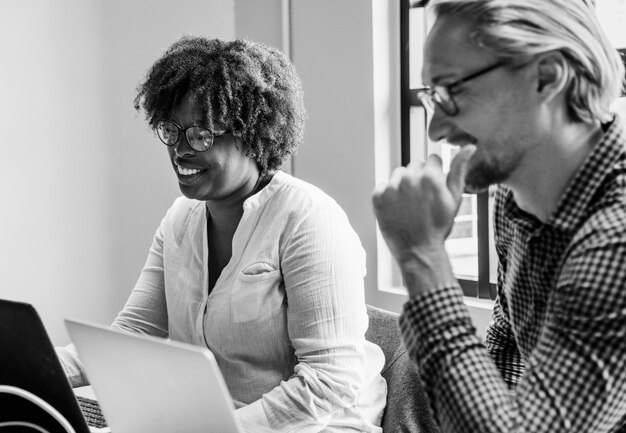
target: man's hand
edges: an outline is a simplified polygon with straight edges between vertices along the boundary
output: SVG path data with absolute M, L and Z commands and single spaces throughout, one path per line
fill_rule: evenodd
M 424 164 L 411 164 L 407 167 L 400 167 L 395 170 L 388 183 L 377 186 L 373 195 L 374 211 L 384 237 L 396 259 L 400 260 L 404 252 L 422 247 L 429 247 L 442 244 L 451 230 L 464 188 L 464 181 L 467 164 L 476 147 L 469 144 L 461 149 L 452 162 L 449 176 L 445 179 L 439 157 L 432 154 Z
M 403 274 L 407 280 L 407 270 L 403 265 L 408 264 L 412 271 L 424 271 L 415 266 L 439 267 L 442 261 L 448 261 L 445 255 L 444 242 L 451 229 L 458 209 L 465 184 L 464 180 L 468 162 L 476 148 L 472 145 L 465 145 L 452 161 L 447 180 L 443 174 L 440 157 L 431 155 L 424 164 L 411 164 L 407 167 L 400 167 L 395 170 L 388 183 L 377 186 L 373 194 L 374 211 L 381 231 L 393 255 L 403 269 Z M 433 284 L 437 285 L 437 281 L 424 281 L 424 284 Z M 436 274 L 438 269 L 429 269 Z M 451 278 L 445 277 L 446 283 Z

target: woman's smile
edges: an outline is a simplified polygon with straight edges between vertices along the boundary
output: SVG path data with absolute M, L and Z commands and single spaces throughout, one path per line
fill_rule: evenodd
M 180 183 L 188 185 L 198 183 L 203 176 L 208 170 L 207 169 L 189 168 L 184 167 L 179 165 L 175 163 L 174 166 Z

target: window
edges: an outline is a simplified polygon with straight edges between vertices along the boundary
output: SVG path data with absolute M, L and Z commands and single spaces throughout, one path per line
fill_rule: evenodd
M 427 0 L 417 1 L 401 0 L 400 10 L 401 126 L 401 163 L 406 166 L 413 158 L 425 159 L 429 154 L 435 153 L 440 155 L 446 168 L 457 150 L 451 146 L 430 141 L 427 135 L 428 115 L 417 99 L 415 89 L 421 86 L 422 50 L 431 19 L 423 7 Z M 446 248 L 451 260 L 453 269 L 466 296 L 490 299 L 494 299 L 496 294 L 497 274 L 497 258 L 493 241 L 492 228 L 492 209 L 495 186 L 488 192 L 476 195 L 464 195 L 453 229 L 446 243 Z M 604 0 L 596 3 L 598 17 L 609 37 L 622 56 L 626 61 L 626 35 L 623 31 L 623 25 L 626 21 L 626 0 Z M 626 126 L 626 98 L 619 98 L 613 106 Z
M 614 47 L 616 47 L 622 58 L 622 61 L 626 63 L 626 34 L 623 30 L 624 23 L 626 23 L 626 0 L 604 0 L 596 2 L 596 10 L 598 18 Z M 622 97 L 617 100 L 613 106 L 614 111 L 618 113 L 624 125 L 626 125 L 626 97 Z
M 429 17 L 423 8 L 406 0 L 402 0 L 400 10 L 401 115 L 401 161 L 404 166 L 414 158 L 424 159 L 430 154 L 436 153 L 441 156 L 444 166 L 448 167 L 458 148 L 443 143 L 430 141 L 427 135 L 428 115 L 417 99 L 415 89 L 421 86 L 422 50 L 429 27 Z M 453 269 L 466 296 L 494 299 L 496 294 L 496 277 L 497 261 L 490 231 L 491 209 L 495 188 L 487 192 L 476 195 L 464 194 L 453 229 L 446 242 L 446 248 L 450 257 Z

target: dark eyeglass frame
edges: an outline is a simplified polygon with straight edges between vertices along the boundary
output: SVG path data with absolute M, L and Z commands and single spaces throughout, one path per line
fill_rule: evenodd
M 215 138 L 228 133 L 232 133 L 232 129 L 216 132 L 210 131 L 209 129 L 195 125 L 189 126 L 188 128 L 184 129 L 175 122 L 171 120 L 160 120 L 155 127 L 155 131 L 162 143 L 169 147 L 175 146 L 179 141 L 183 132 L 191 148 L 198 152 L 203 152 L 209 150 L 213 145 Z M 161 134 L 162 127 L 167 124 L 172 125 L 177 129 L 177 134 L 174 141 L 168 141 Z M 201 140 L 197 139 L 196 137 L 205 137 Z
M 416 89 L 417 97 L 426 110 L 433 114 L 435 108 L 433 103 L 435 103 L 449 116 L 453 116 L 457 115 L 459 111 L 452 94 L 452 89 L 508 64 L 505 61 L 501 61 L 470 74 L 457 80 L 452 83 L 445 85 L 426 86 Z

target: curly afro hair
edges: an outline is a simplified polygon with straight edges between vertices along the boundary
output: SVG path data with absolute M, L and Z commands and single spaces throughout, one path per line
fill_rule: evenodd
M 228 41 L 191 36 L 184 36 L 169 47 L 150 69 L 145 80 L 137 89 L 134 105 L 136 110 L 143 109 L 150 127 L 155 128 L 159 121 L 170 117 L 173 111 L 187 95 L 197 107 L 211 130 L 215 123 L 228 126 L 242 141 L 248 155 L 254 158 L 263 173 L 279 169 L 289 155 L 294 154 L 303 139 L 305 118 L 302 85 L 294 67 L 280 51 L 262 44 L 244 40 Z

